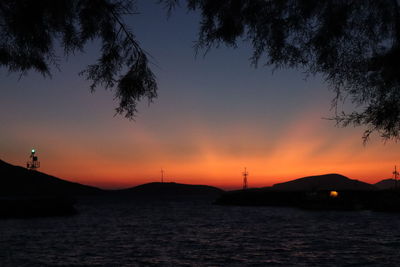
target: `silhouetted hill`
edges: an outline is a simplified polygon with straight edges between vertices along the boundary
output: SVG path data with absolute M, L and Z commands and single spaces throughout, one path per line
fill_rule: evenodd
M 174 183 L 172 182 L 168 183 L 152 182 L 154 183 L 149 183 L 130 188 L 116 191 L 119 192 L 129 194 L 136 196 L 141 196 L 156 197 L 158 196 L 165 197 L 171 196 L 171 197 L 194 196 L 199 196 L 216 197 L 223 193 L 224 191 L 218 188 L 210 186 L 204 185 L 193 185 Z
M 227 192 L 223 194 L 216 200 L 216 204 L 225 205 L 273 206 L 284 206 L 295 207 L 314 210 L 368 210 L 394 212 L 400 212 L 400 191 L 396 190 L 379 190 L 373 185 L 350 179 L 344 176 L 337 174 L 328 174 L 326 175 L 314 176 L 306 177 L 283 183 L 276 184 L 272 187 L 255 189 L 241 190 Z M 338 192 L 335 194 L 331 194 L 332 189 Z
M 97 188 L 63 180 L 37 171 L 32 171 L 22 167 L 12 165 L 0 160 L 0 196 L 23 196 L 46 195 L 81 195 L 96 194 L 104 191 Z
M 380 182 L 375 183 L 374 186 L 381 190 L 392 189 L 390 188 L 395 188 L 396 184 L 396 183 L 395 179 L 394 179 L 388 178 L 390 179 L 385 179 L 380 181 Z M 400 184 L 400 182 L 398 182 L 398 187 Z
M 350 179 L 342 175 L 338 174 L 327 174 L 325 175 L 311 176 L 273 185 L 272 189 L 280 191 L 306 191 L 329 190 L 352 190 L 363 191 L 376 190 L 376 187 L 370 184 L 356 180 Z

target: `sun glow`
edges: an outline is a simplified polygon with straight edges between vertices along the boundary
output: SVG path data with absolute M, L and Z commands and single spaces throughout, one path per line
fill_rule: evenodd
M 36 133 L 38 141 L 34 140 L 41 148 L 41 171 L 69 180 L 106 188 L 122 188 L 160 180 L 160 167 L 165 170 L 164 181 L 194 184 L 207 184 L 227 189 L 239 189 L 242 185 L 242 172 L 245 165 L 249 172 L 248 187 L 262 187 L 306 176 L 330 173 L 340 173 L 350 178 L 368 182 L 374 182 L 390 177 L 392 168 L 398 157 L 398 145 L 386 146 L 377 137 L 365 146 L 360 138 L 362 131 L 334 128 L 332 123 L 319 119 L 320 110 L 299 115 L 290 123 L 269 130 L 268 124 L 258 125 L 247 122 L 225 125 L 221 127 L 211 127 L 205 122 L 192 120 L 190 127 L 178 123 L 172 126 L 174 130 L 161 133 L 141 123 L 127 125 L 124 121 L 119 125 L 97 129 L 87 129 L 84 135 L 80 132 L 67 129 L 61 133 L 48 131 L 43 131 Z M 20 166 L 19 154 L 9 161 Z M 20 147 L 23 152 L 27 147 Z M 25 128 L 19 132 L 26 132 Z
M 103 146 L 97 146 L 95 142 L 88 143 L 84 146 L 78 146 L 71 143 L 58 144 L 52 151 L 42 151 L 43 171 L 74 181 L 109 188 L 122 188 L 159 180 L 159 168 L 163 165 L 166 173 L 164 180 L 192 184 L 207 184 L 229 189 L 240 188 L 242 180 L 241 172 L 245 165 L 249 172 L 249 187 L 261 187 L 288 180 L 311 175 L 330 173 L 340 173 L 351 178 L 372 182 L 382 179 L 393 164 L 392 158 L 394 151 L 383 150 L 380 142 L 369 144 L 368 151 L 363 146 L 359 136 L 355 134 L 346 138 L 332 140 L 331 133 L 324 133 L 317 127 L 305 127 L 303 122 L 291 127 L 278 138 L 270 141 L 264 139 L 262 135 L 256 135 L 240 131 L 241 134 L 220 135 L 224 138 L 201 129 L 182 142 L 179 138 L 166 141 L 142 130 L 127 138 L 122 136 L 117 141 L 103 142 Z M 231 129 L 230 132 L 237 133 L 237 129 Z M 64 151 L 63 155 L 58 151 Z

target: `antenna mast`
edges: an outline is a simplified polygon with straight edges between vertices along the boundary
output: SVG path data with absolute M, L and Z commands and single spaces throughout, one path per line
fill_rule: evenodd
M 395 168 L 393 172 L 394 177 L 395 181 L 395 189 L 397 189 L 397 187 L 399 172 L 397 171 L 397 167 L 395 164 Z
M 36 153 L 36 151 L 35 149 L 31 149 L 31 154 L 28 161 L 27 162 L 27 169 L 32 170 L 38 170 L 36 169 L 40 167 L 40 161 L 39 163 L 38 158 L 35 153 Z
M 243 190 L 247 189 L 248 187 L 248 173 L 246 168 L 245 167 L 243 174 L 242 172 L 243 178 Z

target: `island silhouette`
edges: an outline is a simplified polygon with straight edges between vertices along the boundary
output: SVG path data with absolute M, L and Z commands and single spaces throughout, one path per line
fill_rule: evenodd
M 0 175 L 3 179 L 0 179 L 0 196 L 70 196 L 107 195 L 118 195 L 147 196 L 156 197 L 160 195 L 189 196 L 218 196 L 224 191 L 216 187 L 205 185 L 193 185 L 170 182 L 166 183 L 154 182 L 117 190 L 109 190 L 101 189 L 91 186 L 68 181 L 37 171 L 32 171 L 25 168 L 13 165 L 0 160 Z
M 69 195 L 67 196 L 76 195 L 88 195 L 101 193 L 103 190 L 98 188 L 68 181 L 37 171 L 32 171 L 22 167 L 13 165 L 0 160 L 0 196 L 39 196 Z
M 126 194 L 135 196 L 152 197 L 152 198 L 172 196 L 177 197 L 191 197 L 189 196 L 198 197 L 202 196 L 205 197 L 217 197 L 225 191 L 216 187 L 205 185 L 199 185 L 183 184 L 172 182 L 153 182 L 149 183 L 140 185 L 126 189 L 124 189 L 113 191 L 120 194 Z
M 84 196 L 121 197 L 145 198 L 166 200 L 170 199 L 203 198 L 212 199 L 215 204 L 224 205 L 279 206 L 287 206 L 311 209 L 355 210 L 366 209 L 382 211 L 400 211 L 400 192 L 394 188 L 395 183 L 394 179 L 386 179 L 379 182 L 374 185 L 349 178 L 339 174 L 329 174 L 305 177 L 276 184 L 270 187 L 255 188 L 243 190 L 225 191 L 216 187 L 205 185 L 193 185 L 168 182 L 169 183 L 154 182 L 140 185 L 125 189 L 113 190 L 107 190 L 64 180 L 38 171 L 32 171 L 25 168 L 13 165 L 0 160 L 0 217 L 23 217 L 71 215 L 77 213 L 73 205 L 77 198 Z
M 305 177 L 286 182 L 276 184 L 272 186 L 271 190 L 288 191 L 305 191 L 328 190 L 359 190 L 363 191 L 374 190 L 378 190 L 375 186 L 361 181 L 355 180 L 339 174 L 324 174 L 326 175 L 321 175 Z
M 17 217 L 21 218 L 26 217 L 59 216 L 72 215 L 77 212 L 74 207 L 74 203 L 82 199 L 82 197 L 101 197 L 114 202 L 117 197 L 123 200 L 127 198 L 147 198 L 165 200 L 197 198 L 206 199 L 212 202 L 224 192 L 223 190 L 212 186 L 182 184 L 170 182 L 166 183 L 155 182 L 118 190 L 105 190 L 90 186 L 64 180 L 38 171 L 34 171 L 18 166 L 13 165 L 0 160 L 0 217 Z
M 262 206 L 284 206 L 315 210 L 368 210 L 398 212 L 400 211 L 400 194 L 396 187 L 380 187 L 360 181 L 349 178 L 339 174 L 326 174 L 321 175 L 305 177 L 286 182 L 276 184 L 270 187 L 258 188 L 243 190 L 239 190 L 228 192 L 217 199 L 216 203 L 222 205 Z M 377 183 L 378 185 L 387 184 L 386 180 Z
M 373 185 L 379 189 L 383 190 L 388 189 L 393 189 L 400 185 L 400 184 L 397 184 L 396 186 L 396 180 L 391 178 L 390 178 L 379 181 Z

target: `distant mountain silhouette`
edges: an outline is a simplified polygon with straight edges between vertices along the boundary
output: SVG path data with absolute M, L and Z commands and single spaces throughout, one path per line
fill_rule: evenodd
M 210 186 L 204 185 L 194 185 L 174 183 L 172 182 L 167 183 L 153 182 L 126 189 L 118 190 L 118 192 L 130 194 L 136 196 L 147 196 L 151 197 L 162 196 L 180 197 L 187 196 L 199 196 L 216 197 L 223 193 L 224 191 L 218 188 Z
M 370 184 L 356 180 L 350 179 L 349 178 L 339 174 L 324 174 L 326 175 L 311 176 L 273 185 L 271 189 L 279 191 L 307 191 L 330 190 L 352 190 L 363 191 L 376 190 L 377 188 Z
M 378 189 L 383 190 L 388 189 L 395 188 L 396 184 L 396 183 L 395 179 L 394 179 L 388 178 L 390 179 L 385 179 L 378 182 L 374 184 Z M 400 186 L 400 182 L 398 180 L 398 186 Z
M 344 176 L 337 174 L 328 174 L 324 175 L 306 177 L 275 185 L 271 187 L 232 191 L 224 193 L 216 200 L 215 204 L 226 205 L 257 206 L 284 206 L 315 210 L 368 210 L 394 212 L 400 212 L 400 191 L 394 190 L 379 190 L 373 185 L 350 179 Z M 331 194 L 331 190 L 339 191 L 336 195 Z
M 37 171 L 32 171 L 22 167 L 12 165 L 0 160 L 0 196 L 17 196 L 54 195 L 81 195 L 96 194 L 104 191 L 103 190 L 93 187 L 63 180 Z

